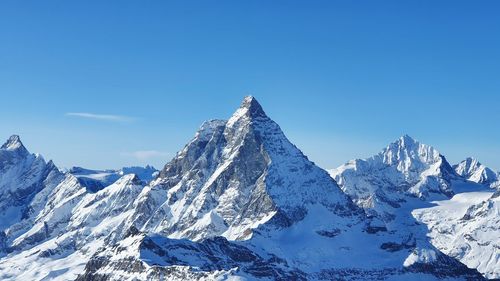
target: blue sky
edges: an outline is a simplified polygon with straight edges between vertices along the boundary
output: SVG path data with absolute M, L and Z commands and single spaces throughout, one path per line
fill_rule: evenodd
M 252 94 L 259 100 L 270 117 L 279 123 L 287 136 L 314 161 L 324 168 L 335 167 L 350 159 L 370 156 L 404 133 L 438 148 L 452 163 L 471 155 L 495 169 L 500 169 L 500 31 L 499 2 L 495 1 L 1 1 L 0 9 L 0 138 L 19 133 L 29 150 L 42 154 L 63 167 L 77 165 L 93 168 L 115 168 L 126 165 L 151 163 L 159 167 L 166 163 L 194 134 L 199 125 L 206 119 L 229 117 L 245 95 Z

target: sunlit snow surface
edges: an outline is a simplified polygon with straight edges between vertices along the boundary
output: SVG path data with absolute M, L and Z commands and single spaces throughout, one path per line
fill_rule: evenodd
M 110 186 L 96 193 L 90 193 L 83 187 L 79 185 L 75 177 L 69 175 L 68 180 L 63 182 L 55 188 L 51 195 L 53 206 L 45 208 L 39 215 L 33 227 L 28 231 L 14 240 L 12 244 L 24 245 L 25 251 L 16 251 L 0 260 L 0 280 L 74 280 L 83 270 L 90 257 L 101 247 L 105 245 L 105 239 L 119 227 L 122 222 L 129 216 L 133 201 L 142 189 L 139 180 L 133 175 L 126 175 Z M 39 242 L 33 246 L 26 244 L 44 230 L 44 225 L 50 225 L 49 239 L 40 238 Z
M 488 278 L 500 278 L 500 197 L 492 198 L 493 194 L 492 190 L 482 190 L 484 191 L 466 192 L 459 193 L 449 200 L 433 201 L 436 206 L 422 209 L 417 209 L 412 212 L 415 218 L 427 225 L 430 231 L 428 235 L 431 239 L 432 244 L 448 255 L 455 257 L 468 266 L 472 268 L 476 268 Z

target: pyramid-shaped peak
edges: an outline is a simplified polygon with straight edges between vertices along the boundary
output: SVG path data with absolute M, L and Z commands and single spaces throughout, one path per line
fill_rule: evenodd
M 261 106 L 254 96 L 246 96 L 243 100 L 240 106 L 227 122 L 227 126 L 230 127 L 235 126 L 233 125 L 238 124 L 242 121 L 245 123 L 254 121 L 257 119 L 263 120 L 262 119 L 268 120 L 268 118 Z
M 253 103 L 259 105 L 260 107 L 260 105 L 254 96 L 250 95 L 246 96 L 245 96 L 242 102 L 243 105 L 249 105 Z
M 262 107 L 255 97 L 251 96 L 246 96 L 243 100 L 240 109 L 246 109 L 249 115 L 253 117 L 262 116 L 266 116 L 264 111 L 263 111 Z
M 8 150 L 26 150 L 20 139 L 21 138 L 17 135 L 13 135 L 2 145 L 1 149 Z

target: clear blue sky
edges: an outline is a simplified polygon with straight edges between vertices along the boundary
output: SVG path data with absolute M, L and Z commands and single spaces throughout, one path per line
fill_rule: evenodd
M 324 168 L 333 168 L 352 158 L 364 158 L 376 153 L 390 142 L 406 133 L 437 148 L 453 162 L 471 155 L 495 169 L 500 169 L 500 1 L 115 1 L 12 1 L 0 1 L 0 137 L 5 139 L 12 134 L 20 134 L 28 149 L 42 154 L 62 167 L 77 165 L 93 168 L 115 168 L 125 165 L 150 163 L 161 167 L 189 140 L 204 120 L 214 118 L 228 118 L 237 107 L 244 95 L 252 94 L 259 100 L 270 117 L 279 123 L 288 137 L 314 161 Z

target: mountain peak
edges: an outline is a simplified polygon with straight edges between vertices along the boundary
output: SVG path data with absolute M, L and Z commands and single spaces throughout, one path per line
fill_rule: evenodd
M 482 164 L 475 158 L 471 157 L 467 157 L 467 158 L 458 164 L 453 166 L 454 169 L 457 174 L 465 178 L 470 181 L 482 184 L 491 184 L 497 181 L 498 177 L 497 173 Z
M 409 136 L 410 135 L 405 134 L 393 142 L 388 145 L 381 153 L 387 161 L 389 159 L 389 164 L 397 162 L 404 160 L 408 158 L 414 158 L 420 154 L 423 150 L 433 152 L 432 154 L 439 154 L 433 148 L 427 145 L 422 144 L 418 141 Z
M 407 135 L 404 135 L 391 144 L 378 154 L 377 159 L 380 159 L 385 165 L 394 166 L 397 170 L 413 180 L 416 175 L 416 172 L 420 173 L 432 169 L 437 174 L 444 171 L 454 174 L 453 170 L 444 157 L 434 147 L 420 142 Z
M 17 135 L 12 135 L 2 146 L 1 148 L 4 149 L 9 150 L 13 150 L 23 145 L 22 144 L 22 143 L 19 136 Z
M 432 162 L 439 157 L 440 157 L 440 153 L 432 146 L 422 143 L 419 141 L 406 134 L 405 134 L 392 143 L 382 151 L 382 154 L 386 154 L 389 153 L 395 156 L 404 156 L 408 157 L 413 158 L 421 156 L 423 161 L 431 160 Z
M 12 135 L 1 147 L 1 149 L 12 151 L 18 150 L 16 151 L 21 151 L 24 153 L 28 153 L 28 152 L 21 141 L 19 136 L 17 135 Z
M 459 163 L 460 164 L 455 165 L 456 169 L 459 174 L 464 173 L 468 171 L 470 172 L 479 169 L 483 166 L 476 158 L 471 157 L 467 157 L 467 158 Z
M 243 100 L 240 106 L 227 122 L 227 127 L 232 127 L 236 124 L 238 124 L 241 122 L 245 123 L 254 121 L 256 119 L 268 119 L 267 115 L 266 115 L 261 106 L 254 96 L 246 96 Z
M 349 216 L 357 219 L 361 212 L 339 188 L 333 179 L 323 170 L 316 166 L 305 157 L 300 150 L 289 141 L 276 123 L 266 116 L 260 105 L 254 97 L 248 96 L 228 121 L 211 121 L 204 123 L 194 139 L 168 163 L 148 190 L 142 193 L 139 206 L 134 216 L 134 222 L 139 229 L 158 229 L 172 237 L 187 237 L 193 240 L 197 240 L 220 235 L 232 240 L 241 240 L 251 238 L 254 229 L 265 223 L 273 227 L 284 227 L 300 221 L 305 217 L 311 205 L 324 207 L 338 216 Z M 155 211 L 150 211 L 161 207 L 164 212 L 174 214 L 168 223 L 163 223 L 164 219 Z
M 246 96 L 243 100 L 241 104 L 240 109 L 244 109 L 247 110 L 248 114 L 252 117 L 262 116 L 262 117 L 266 116 L 265 112 L 263 111 L 262 107 L 255 97 L 251 96 Z
M 399 138 L 396 142 L 400 144 L 400 146 L 404 147 L 408 147 L 413 146 L 419 142 L 407 134 L 405 134 Z
M 480 166 L 482 164 L 475 158 L 471 157 L 467 157 L 463 162 L 472 164 L 472 165 L 476 166 Z

